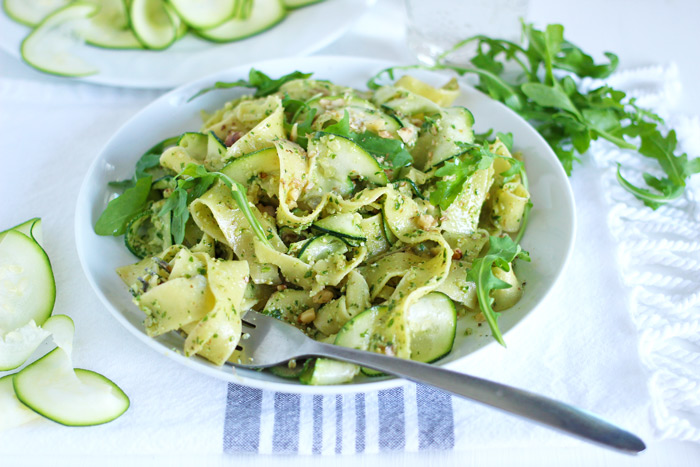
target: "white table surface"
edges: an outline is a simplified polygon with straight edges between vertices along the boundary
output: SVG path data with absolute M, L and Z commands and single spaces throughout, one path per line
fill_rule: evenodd
M 529 20 L 540 26 L 557 21 L 565 26 L 567 38 L 594 55 L 610 49 L 621 57 L 620 69 L 656 64 L 677 63 L 684 91 L 676 109 L 684 113 L 700 115 L 700 53 L 698 45 L 700 37 L 697 21 L 700 16 L 700 2 L 693 0 L 590 0 L 583 2 L 568 0 L 530 0 Z M 515 465 L 616 466 L 700 466 L 700 445 L 682 442 L 648 440 L 648 451 L 637 457 L 625 456 L 585 444 L 569 448 L 542 448 L 535 446 L 514 449 L 508 445 L 507 433 L 503 433 L 503 445 L 497 449 L 477 449 L 467 452 L 445 452 L 393 453 L 325 458 L 293 457 L 221 456 L 188 458 L 184 457 L 129 457 L 128 462 L 134 465 L 218 465 L 222 464 L 306 466 L 332 463 L 336 466 L 375 465 L 421 466 L 428 465 Z M 319 52 L 323 54 L 366 55 L 403 62 L 414 62 L 413 57 L 403 42 L 404 17 L 400 0 L 378 0 L 378 5 L 337 42 Z M 0 465 L 87 465 L 123 464 L 127 459 L 66 458 L 60 459 L 26 458 L 0 460 Z M 0 53 L 0 72 L 3 76 L 58 83 L 59 79 L 43 75 L 25 66 L 5 53 Z M 0 133 L 7 136 L 1 128 Z

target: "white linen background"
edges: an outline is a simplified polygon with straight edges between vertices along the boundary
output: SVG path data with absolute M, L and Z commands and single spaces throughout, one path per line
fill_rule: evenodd
M 183 368 L 142 345 L 108 315 L 84 279 L 74 247 L 73 218 L 75 199 L 89 163 L 111 135 L 138 110 L 157 96 L 158 92 L 118 90 L 51 80 L 32 84 L 4 78 L 0 82 L 0 132 L 9 143 L 0 155 L 2 165 L 0 225 L 7 226 L 37 215 L 44 219 L 45 244 L 54 266 L 58 290 L 55 312 L 70 314 L 76 321 L 76 366 L 96 370 L 115 380 L 131 396 L 132 408 L 116 423 L 88 429 L 63 428 L 43 422 L 0 437 L 0 453 L 47 455 L 90 453 L 188 454 L 220 452 L 226 384 Z M 615 267 L 615 242 L 603 218 L 608 209 L 601 170 L 589 161 L 576 168 L 572 183 L 577 201 L 578 232 L 574 254 L 562 284 L 544 306 L 508 337 L 508 351 L 494 346 L 481 354 L 480 360 L 465 368 L 477 375 L 528 388 L 593 410 L 645 436 L 650 435 L 647 383 L 638 355 L 636 330 L 626 309 L 625 292 Z M 473 447 L 503 446 L 505 435 L 509 446 L 542 443 L 563 446 L 576 442 L 471 403 L 455 407 L 467 436 L 457 439 Z M 340 42 L 325 51 L 357 54 L 360 50 L 377 57 L 408 61 L 411 56 L 397 40 L 377 42 L 370 32 L 361 43 Z M 52 440 L 38 447 L 35 441 L 37 436 Z M 368 26 L 364 31 L 378 31 Z

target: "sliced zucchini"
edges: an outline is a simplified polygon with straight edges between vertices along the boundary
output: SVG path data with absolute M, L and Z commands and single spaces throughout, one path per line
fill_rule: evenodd
M 311 264 L 333 255 L 344 254 L 348 251 L 347 244 L 334 235 L 327 234 L 314 237 L 306 241 L 299 251 L 298 256 L 301 260 L 308 264 Z
M 31 27 L 38 25 L 43 19 L 53 12 L 67 5 L 72 0 L 3 0 L 3 9 L 9 17 L 18 22 Z
M 236 158 L 220 170 L 233 180 L 246 186 L 251 183 L 251 180 L 255 177 L 260 177 L 261 174 L 266 174 L 265 179 L 269 175 L 272 179 L 279 180 L 280 170 L 277 149 L 273 147 L 259 150 Z
M 241 7 L 237 9 L 235 16 L 229 19 L 218 26 L 208 29 L 197 29 L 196 33 L 205 39 L 216 42 L 229 42 L 243 39 L 260 33 L 272 27 L 284 19 L 286 15 L 286 10 L 280 0 L 237 0 Z
M 454 304 L 450 298 L 441 292 L 431 292 L 423 297 L 411 306 L 408 311 L 407 321 L 410 333 L 411 360 L 427 363 L 434 362 L 449 353 L 452 349 L 455 340 L 457 315 Z
M 128 225 L 125 232 L 124 241 L 127 248 L 136 256 L 140 258 L 144 258 L 148 256 L 154 256 L 159 254 L 172 245 L 171 222 L 171 211 L 161 217 L 158 212 L 162 203 L 155 203 L 152 208 L 136 216 Z
M 27 236 L 31 238 L 41 245 L 43 243 L 43 239 L 41 225 L 41 218 L 33 218 L 4 231 L 0 232 L 0 242 L 4 238 L 5 234 L 10 231 L 16 231 L 22 233 Z
M 47 320 L 42 327 L 45 330 L 51 333 L 52 339 L 56 345 L 67 353 L 69 357 L 72 356 L 73 339 L 75 331 L 74 321 L 68 315 L 54 315 Z
M 93 371 L 72 368 L 70 356 L 59 347 L 14 375 L 13 384 L 16 395 L 20 402 L 41 415 L 58 423 L 69 426 L 88 426 L 106 423 L 122 415 L 130 405 L 129 399 L 119 387 L 107 378 Z
M 360 372 L 360 367 L 352 363 L 342 362 L 324 358 L 309 361 L 300 379 L 303 384 L 317 385 L 340 384 L 349 382 Z M 346 323 L 338 333 L 333 344 L 340 346 L 362 350 L 368 350 L 370 337 L 379 313 L 386 311 L 386 307 L 380 306 L 375 306 L 360 313 Z M 363 374 L 366 369 L 369 374 L 380 374 L 372 370 L 362 368 Z
M 50 317 L 40 328 L 32 321 L 21 327 L 8 333 L 4 337 L 0 336 L 0 371 L 12 370 L 24 364 L 27 360 L 45 339 L 51 335 L 54 341 L 61 347 L 67 350 L 69 354 L 72 346 L 73 328 L 73 323 L 71 319 L 63 314 Z
M 177 38 L 178 33 L 177 16 L 162 0 L 131 0 L 129 8 L 129 16 L 132 29 L 138 40 L 147 48 L 157 50 L 161 50 L 169 47 Z
M 207 134 L 196 132 L 187 132 L 182 135 L 176 144 L 186 150 L 189 156 L 200 164 L 204 164 L 208 161 L 213 160 L 222 160 L 226 153 L 227 149 L 223 142 L 217 137 L 215 133 L 211 131 Z
M 16 329 L 12 330 L 3 336 L 0 331 L 0 371 L 6 371 L 14 369 L 22 365 L 51 333 L 37 326 L 32 319 L 30 322 Z
M 85 27 L 81 29 L 81 36 L 87 43 L 99 47 L 117 49 L 139 49 L 143 47 L 134 34 L 130 26 L 127 9 L 124 0 L 86 0 L 90 3 L 93 3 L 99 6 L 99 10 L 95 16 L 93 16 Z
M 381 215 L 382 219 L 382 230 L 387 241 L 390 245 L 394 245 L 398 240 L 398 239 L 387 223 L 386 216 L 384 212 L 384 207 L 382 207 Z
M 385 173 L 375 158 L 361 147 L 349 139 L 338 135 L 323 133 L 316 133 L 309 143 L 308 154 L 312 161 L 311 176 L 315 190 L 324 193 L 335 193 L 345 196 L 349 195 L 355 187 L 352 180 L 365 181 L 372 184 L 383 186 L 389 182 Z
M 363 232 L 361 225 L 362 218 L 360 214 L 356 213 L 340 213 L 323 218 L 313 223 L 313 228 L 322 232 L 328 233 L 341 239 L 345 242 L 352 246 L 358 246 L 365 243 L 367 240 Z
M 299 361 L 292 369 L 287 363 L 269 368 L 270 372 L 277 376 L 288 379 L 298 379 L 304 371 L 305 365 Z
M 14 374 L 10 374 L 0 378 L 0 415 L 0 432 L 4 430 L 16 427 L 41 418 L 38 414 L 30 409 L 19 401 L 16 396 L 13 385 Z
M 431 100 L 407 89 L 391 86 L 384 86 L 376 91 L 372 99 L 374 103 L 391 112 L 399 115 L 408 117 L 420 114 L 429 115 L 438 114 L 441 110 L 440 106 Z
M 322 2 L 323 0 L 283 0 L 284 6 L 288 9 L 294 9 Z
M 465 145 L 473 143 L 474 137 L 472 127 L 474 123 L 474 118 L 470 111 L 463 107 L 452 107 L 442 110 L 440 117 L 430 123 L 434 128 L 424 129 L 411 152 L 414 159 L 414 163 L 418 168 L 427 169 L 447 160 L 458 156 L 466 152 Z
M 0 243 L 0 312 L 0 329 L 9 330 L 18 329 L 33 320 L 38 325 L 43 324 L 49 317 L 53 308 L 55 300 L 55 282 L 49 258 L 41 247 L 32 239 L 17 231 L 8 231 Z
M 311 385 L 333 385 L 346 383 L 351 381 L 359 372 L 359 367 L 351 363 L 343 362 L 325 358 L 309 359 L 302 373 L 299 377 L 301 383 Z
M 247 3 L 252 3 L 252 0 L 168 0 L 173 8 L 186 24 L 193 28 L 200 29 L 207 29 L 215 27 L 223 23 L 233 17 L 237 12 L 237 8 Z
M 203 162 L 206 158 L 208 145 L 208 138 L 206 134 L 197 132 L 187 132 L 182 134 L 179 140 L 178 140 L 176 144 L 186 150 L 187 152 L 194 160 Z
M 391 246 L 384 231 L 383 219 L 380 213 L 373 216 L 362 220 L 361 223 L 361 228 L 364 236 L 367 240 L 365 244 L 368 252 L 367 258 L 371 258 L 389 250 Z
M 20 49 L 23 60 L 33 67 L 41 71 L 62 76 L 77 77 L 88 76 L 98 72 L 97 68 L 84 60 L 78 55 L 78 51 L 82 44 L 78 37 L 80 32 L 88 23 L 88 19 L 97 13 L 98 8 L 95 4 L 77 0 L 55 11 L 45 18 L 41 22 L 22 42 Z

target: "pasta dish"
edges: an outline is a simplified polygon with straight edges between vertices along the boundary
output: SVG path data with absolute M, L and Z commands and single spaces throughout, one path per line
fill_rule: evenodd
M 496 321 L 499 312 L 518 302 L 523 288 L 512 267 L 515 258 L 529 259 L 518 245 L 530 206 L 524 165 L 518 153 L 511 152 L 512 138 L 506 134 L 474 135 L 474 118 L 467 108 L 451 105 L 461 92 L 455 80 L 438 89 L 407 75 L 390 84 L 366 92 L 303 76 L 284 80 L 276 88 L 234 99 L 204 118 L 202 128 L 158 143 L 138 161 L 133 179 L 117 182 L 127 189 L 107 207 L 95 230 L 120 207 L 130 206 L 125 226 L 108 234 L 124 234 L 126 246 L 142 260 L 117 270 L 145 316 L 145 328 L 151 337 L 174 331 L 183 334 L 185 356 L 198 355 L 218 365 L 234 360 L 241 335 L 241 316 L 251 308 L 295 325 L 314 339 L 426 362 L 437 360 L 451 350 L 458 317 L 472 312 L 488 323 L 495 338 L 502 342 Z M 362 370 L 352 365 L 319 362 L 292 362 L 277 372 L 313 384 L 348 382 Z M 361 326 L 352 341 L 343 337 L 348 326 Z

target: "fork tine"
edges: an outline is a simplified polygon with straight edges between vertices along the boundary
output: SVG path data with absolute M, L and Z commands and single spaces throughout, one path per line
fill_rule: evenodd
M 249 310 L 242 316 L 242 335 L 237 347 L 238 352 L 231 363 L 235 366 L 245 368 L 258 368 L 272 366 L 285 362 L 293 358 L 305 340 L 309 338 L 296 328 L 289 324 L 270 316 L 259 313 L 253 310 Z

